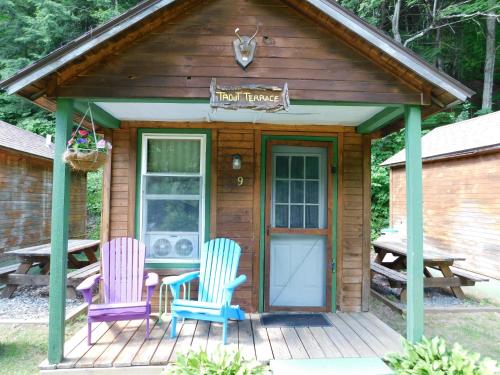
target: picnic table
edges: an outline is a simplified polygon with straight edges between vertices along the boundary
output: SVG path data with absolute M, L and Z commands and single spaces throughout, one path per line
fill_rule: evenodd
M 19 285 L 36 285 L 38 286 L 49 285 L 50 260 L 51 252 L 51 243 L 33 246 L 6 252 L 6 254 L 13 255 L 18 259 L 19 263 L 0 269 L 0 281 L 7 283 L 2 292 L 1 297 L 9 298 Z M 68 267 L 76 269 L 85 269 L 85 274 L 91 272 L 97 272 L 99 265 L 96 254 L 100 244 L 100 240 L 78 239 L 70 239 L 68 242 Z M 41 268 L 40 274 L 29 274 L 30 269 L 37 266 Z M 77 259 L 76 254 L 85 254 L 86 260 Z
M 454 296 L 460 299 L 466 298 L 461 286 L 474 286 L 475 282 L 484 281 L 488 281 L 488 279 L 474 273 L 453 267 L 454 261 L 465 261 L 464 257 L 451 255 L 433 247 L 428 245 L 424 245 L 423 254 L 423 263 L 424 287 L 431 287 L 450 288 Z M 383 235 L 372 243 L 376 256 L 371 265 L 372 276 L 376 273 L 387 277 L 392 287 L 401 287 L 401 300 L 406 300 L 406 274 L 400 271 L 406 270 L 407 262 L 407 244 L 397 237 L 389 235 Z M 430 269 L 439 270 L 442 276 L 430 273 Z M 393 260 L 389 261 L 383 261 L 389 253 L 392 255 Z

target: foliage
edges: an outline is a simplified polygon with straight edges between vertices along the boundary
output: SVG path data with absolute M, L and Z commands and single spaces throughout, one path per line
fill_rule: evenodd
M 240 352 L 228 352 L 224 350 L 219 346 L 212 356 L 202 350 L 198 352 L 190 351 L 187 355 L 179 354 L 175 363 L 169 366 L 164 375 L 210 375 L 214 374 L 221 375 L 259 375 L 270 374 L 269 368 L 255 361 L 248 361 L 244 360 Z
M 430 339 L 424 338 L 421 342 L 414 344 L 404 341 L 404 354 L 391 354 L 385 359 L 397 374 L 406 375 L 490 375 L 497 373 L 500 369 L 495 361 L 488 358 L 481 359 L 480 355 L 476 353 L 470 354 L 456 343 L 451 347 L 447 344 L 443 338 L 437 337 Z
M 372 156 L 371 164 L 372 184 L 371 188 L 372 192 L 372 238 L 379 237 L 381 229 L 389 226 L 389 169 L 379 165 L 384 161 L 404 148 L 405 141 L 404 136 L 404 130 L 390 134 L 383 138 L 374 141 L 372 145 Z
M 100 221 L 102 206 L 102 185 L 103 173 L 102 169 L 97 170 L 99 171 L 87 173 L 87 229 L 88 237 L 92 239 L 99 239 L 100 227 Z

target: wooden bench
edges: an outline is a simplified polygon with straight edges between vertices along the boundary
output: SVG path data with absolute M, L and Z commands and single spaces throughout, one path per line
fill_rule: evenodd
M 371 272 L 379 274 L 385 276 L 389 281 L 391 287 L 395 287 L 402 288 L 406 286 L 407 280 L 407 276 L 397 271 L 387 267 L 383 265 L 372 261 L 371 264 Z
M 451 265 L 450 269 L 454 275 L 458 277 L 461 281 L 461 286 L 474 286 L 476 282 L 487 282 L 490 280 L 486 277 L 473 272 L 462 269 L 452 266 Z M 438 268 L 432 267 L 433 269 L 437 269 Z
M 7 278 L 8 275 L 15 272 L 18 268 L 20 265 L 20 263 L 16 263 L 14 264 L 2 267 L 0 267 L 0 282 L 5 282 Z M 38 266 L 39 264 L 40 263 L 35 263 L 34 266 Z
M 67 274 L 67 293 L 69 298 L 74 298 L 76 295 L 76 287 L 84 280 L 88 277 L 100 273 L 100 262 L 96 262 L 89 265 L 79 269 L 73 271 Z

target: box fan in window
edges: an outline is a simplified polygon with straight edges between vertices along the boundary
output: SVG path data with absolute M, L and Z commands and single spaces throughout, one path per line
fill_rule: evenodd
M 198 234 L 187 233 L 185 234 L 166 234 L 150 235 L 149 246 L 148 250 L 149 254 L 149 258 L 160 259 L 172 258 L 181 259 L 197 259 L 199 251 L 199 243 Z

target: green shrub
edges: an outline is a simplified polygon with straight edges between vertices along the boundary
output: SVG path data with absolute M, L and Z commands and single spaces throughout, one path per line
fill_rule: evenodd
M 227 352 L 218 347 L 214 354 L 210 355 L 205 351 L 196 352 L 192 351 L 185 355 L 178 353 L 176 362 L 168 366 L 164 375 L 210 375 L 214 374 L 221 375 L 259 375 L 270 374 L 269 368 L 255 361 L 247 361 L 242 357 L 240 352 Z
M 447 344 L 443 338 L 437 337 L 430 339 L 423 338 L 420 343 L 414 344 L 404 341 L 404 354 L 390 354 L 385 359 L 392 368 L 397 374 L 408 375 L 485 375 L 496 374 L 500 370 L 497 366 L 496 361 L 488 358 L 481 359 L 479 354 L 475 353 L 469 353 L 456 343 L 451 347 Z

